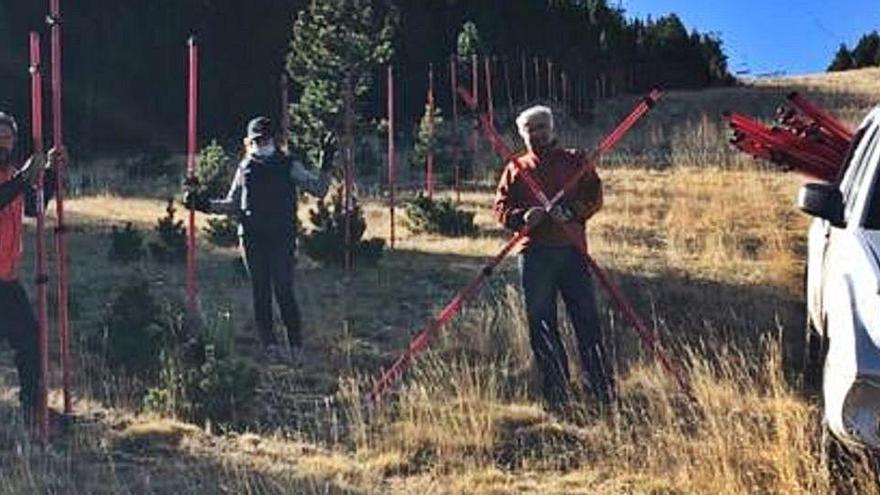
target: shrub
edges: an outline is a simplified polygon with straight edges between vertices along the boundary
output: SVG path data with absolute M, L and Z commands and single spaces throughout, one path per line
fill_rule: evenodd
M 236 166 L 232 159 L 215 139 L 210 144 L 200 150 L 197 161 L 196 175 L 199 184 L 198 191 L 208 197 L 216 198 L 225 196 L 234 175 Z
M 136 280 L 123 287 L 111 304 L 103 329 L 101 347 L 106 362 L 112 369 L 117 370 L 146 379 L 156 376 L 160 366 L 160 355 L 176 341 L 179 334 L 176 315 L 183 313 L 171 301 L 157 299 L 151 291 L 148 283 L 143 280 Z
M 154 230 L 158 235 L 158 240 L 149 244 L 149 250 L 154 259 L 163 263 L 180 262 L 184 261 L 187 247 L 186 242 L 187 234 L 183 224 L 183 220 L 176 220 L 175 215 L 176 209 L 174 205 L 173 199 L 169 199 L 166 208 L 166 215 L 157 220 L 157 225 Z
M 433 233 L 450 236 L 460 236 L 472 234 L 477 231 L 474 221 L 475 213 L 458 209 L 450 199 L 435 201 L 420 194 L 417 198 L 408 204 L 405 211 L 407 227 L 414 232 L 422 232 Z
M 144 405 L 149 410 L 160 413 L 172 414 L 200 422 L 208 420 L 220 423 L 240 423 L 247 415 L 256 393 L 259 375 L 253 364 L 234 355 L 231 343 L 231 336 L 220 332 L 209 332 L 208 340 L 196 343 L 201 352 L 194 353 L 200 358 L 194 362 L 171 353 L 163 355 L 164 363 L 158 386 L 149 389 L 144 398 Z
M 116 226 L 112 226 L 111 237 L 111 244 L 108 253 L 108 259 L 115 262 L 126 263 L 136 262 L 142 259 L 145 253 L 143 242 L 143 234 L 134 228 L 132 222 L 127 222 L 121 229 Z
M 330 207 L 323 199 L 318 201 L 316 209 L 310 211 L 310 219 L 314 228 L 302 238 L 302 246 L 309 257 L 317 261 L 325 263 L 340 264 L 344 263 L 346 251 L 346 217 L 350 218 L 350 241 L 353 261 L 357 263 L 375 264 L 381 256 L 384 249 L 384 240 L 376 238 L 368 239 L 362 239 L 366 229 L 366 224 L 362 210 L 355 199 L 352 210 L 347 214 L 343 202 L 343 194 L 341 186 L 332 194 Z
M 232 217 L 224 216 L 223 217 L 209 218 L 207 220 L 208 226 L 203 229 L 209 242 L 220 247 L 232 247 L 238 245 L 238 221 Z

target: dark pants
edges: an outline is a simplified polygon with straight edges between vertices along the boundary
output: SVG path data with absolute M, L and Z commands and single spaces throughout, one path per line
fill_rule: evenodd
M 273 328 L 272 293 L 278 303 L 282 319 L 286 327 L 290 344 L 297 347 L 301 345 L 300 327 L 301 323 L 300 312 L 294 296 L 293 273 L 295 240 L 280 236 L 265 236 L 245 235 L 242 239 L 242 252 L 245 264 L 251 277 L 255 320 L 260 339 L 264 345 L 278 344 Z
M 561 294 L 573 326 L 579 352 L 590 390 L 598 401 L 607 405 L 612 401 L 613 383 L 609 374 L 602 342 L 594 285 L 586 261 L 580 252 L 574 247 L 553 247 L 532 245 L 526 248 L 520 256 L 521 280 L 529 327 L 530 340 L 538 368 L 542 374 L 545 400 L 553 406 L 563 405 L 569 399 L 568 386 L 570 380 L 567 356 L 558 330 L 557 313 L 557 294 Z
M 0 338 L 6 339 L 15 352 L 15 359 L 20 385 L 20 399 L 24 414 L 30 418 L 36 408 L 40 378 L 38 324 L 24 289 L 18 281 L 0 281 Z

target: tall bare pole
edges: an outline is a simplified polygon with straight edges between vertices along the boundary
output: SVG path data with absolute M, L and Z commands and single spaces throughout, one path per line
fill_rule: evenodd
M 388 129 L 388 164 L 389 209 L 390 217 L 390 248 L 394 250 L 395 244 L 395 211 L 396 177 L 396 167 L 395 144 L 394 140 L 395 132 L 395 106 L 394 81 L 393 66 L 389 64 L 387 68 L 387 107 Z
M 187 110 L 187 173 L 189 181 L 194 181 L 196 176 L 198 145 L 197 139 L 198 107 L 198 46 L 195 36 L 191 36 L 188 41 L 188 87 Z M 196 235 L 195 210 L 190 208 L 188 222 L 186 280 L 186 290 L 187 308 L 193 321 L 198 316 L 197 297 L 198 288 L 196 278 Z
M 38 339 L 40 378 L 38 386 L 35 416 L 38 436 L 41 441 L 48 441 L 48 383 L 49 377 L 48 354 L 48 312 L 47 289 L 48 278 L 46 272 L 47 263 L 44 234 L 45 230 L 45 209 L 43 175 L 42 169 L 38 174 L 36 189 L 36 282 L 38 296 Z M 34 154 L 43 153 L 43 111 L 40 40 L 38 32 L 30 32 L 30 69 L 31 91 L 32 135 L 33 150 Z
M 452 153 L 453 157 L 454 181 L 454 185 L 457 203 L 461 201 L 460 178 L 460 137 L 458 107 L 458 81 L 457 62 L 456 55 L 450 55 L 450 82 L 451 100 L 453 120 L 453 140 L 452 145 L 453 149 Z
M 68 289 L 69 284 L 65 218 L 64 211 L 66 163 L 55 168 L 56 180 L 55 200 L 56 208 L 56 222 L 55 235 L 57 274 L 57 299 L 56 315 L 59 337 L 59 350 L 62 378 L 63 408 L 65 414 L 72 414 L 72 381 Z M 48 21 L 51 31 L 51 76 L 53 131 L 53 146 L 57 149 L 63 149 L 62 64 L 62 44 L 60 0 L 50 0 Z

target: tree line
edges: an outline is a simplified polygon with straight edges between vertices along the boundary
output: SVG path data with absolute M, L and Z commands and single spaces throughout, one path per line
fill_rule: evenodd
M 364 5 L 364 0 L 155 0 L 148 2 L 120 2 L 116 0 L 80 0 L 63 3 L 64 23 L 65 124 L 70 143 L 84 151 L 122 151 L 154 146 L 178 151 L 184 148 L 185 108 L 186 39 L 194 33 L 200 42 L 201 76 L 200 136 L 232 143 L 240 139 L 246 120 L 256 114 L 279 114 L 279 78 L 282 71 L 291 70 L 293 102 L 312 89 L 292 64 L 297 51 L 310 49 L 295 42 L 295 20 L 310 6 L 321 4 L 342 19 Z M 385 21 L 375 24 L 390 41 L 384 56 L 368 57 L 376 65 L 370 78 L 357 81 L 359 113 L 376 119 L 384 115 L 384 71 L 378 62 L 394 64 L 397 77 L 401 129 L 412 129 L 423 112 L 429 62 L 437 66 L 438 80 L 438 105 L 449 106 L 448 75 L 449 56 L 457 53 L 462 26 L 471 21 L 480 35 L 471 50 L 482 56 L 492 56 L 497 71 L 497 98 L 506 98 L 505 91 L 520 95 L 538 81 L 528 80 L 524 89 L 520 72 L 522 59 L 552 61 L 558 74 L 565 72 L 572 88 L 579 84 L 583 98 L 596 98 L 598 91 L 639 92 L 657 84 L 667 88 L 698 88 L 732 82 L 721 40 L 710 34 L 687 30 L 678 16 L 671 14 L 654 19 L 628 19 L 623 10 L 603 0 L 374 0 L 367 2 Z M 45 33 L 45 2 L 3 2 L 0 11 L 0 106 L 18 115 L 24 125 L 28 120 L 27 32 L 36 28 Z M 504 62 L 511 73 L 509 87 L 501 77 Z M 372 43 L 369 36 L 352 40 L 356 43 Z M 328 81 L 339 76 L 323 74 Z
M 870 67 L 880 66 L 880 34 L 876 30 L 862 36 L 854 47 L 851 49 L 845 44 L 840 45 L 831 62 L 827 69 L 829 72 L 840 71 Z

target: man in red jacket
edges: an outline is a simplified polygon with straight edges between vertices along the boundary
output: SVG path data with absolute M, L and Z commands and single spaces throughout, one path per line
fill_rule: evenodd
M 38 341 L 38 325 L 27 296 L 18 278 L 18 272 L 21 262 L 23 242 L 22 237 L 23 230 L 22 222 L 24 214 L 33 215 L 36 209 L 35 185 L 40 170 L 46 170 L 45 179 L 48 199 L 54 180 L 51 168 L 66 159 L 63 150 L 51 150 L 48 154 L 48 166 L 46 155 L 37 154 L 29 158 L 21 169 L 15 167 L 15 150 L 17 127 L 15 120 L 6 113 L 0 112 L 0 339 L 7 340 L 15 352 L 15 358 L 20 384 L 20 399 L 24 416 L 28 424 L 32 424 L 40 383 L 43 378 L 40 373 Z
M 576 243 L 584 250 L 587 246 L 585 222 L 601 208 L 603 200 L 601 182 L 594 167 L 561 203 L 548 213 L 527 186 L 513 162 L 506 165 L 497 188 L 494 207 L 497 220 L 510 230 L 519 230 L 528 225 L 532 227 L 520 250 L 519 259 L 522 285 L 529 328 L 530 341 L 537 365 L 543 377 L 543 390 L 546 401 L 554 409 L 563 408 L 569 399 L 569 375 L 568 360 L 560 336 L 557 319 L 557 295 L 561 294 L 573 326 L 588 386 L 598 401 L 607 407 L 612 401 L 613 384 L 607 369 L 601 336 L 594 285 L 587 263 Z M 548 107 L 537 106 L 525 110 L 517 119 L 518 130 L 528 150 L 517 158 L 549 198 L 554 196 L 585 163 L 586 152 L 560 148 L 556 142 L 552 112 Z

